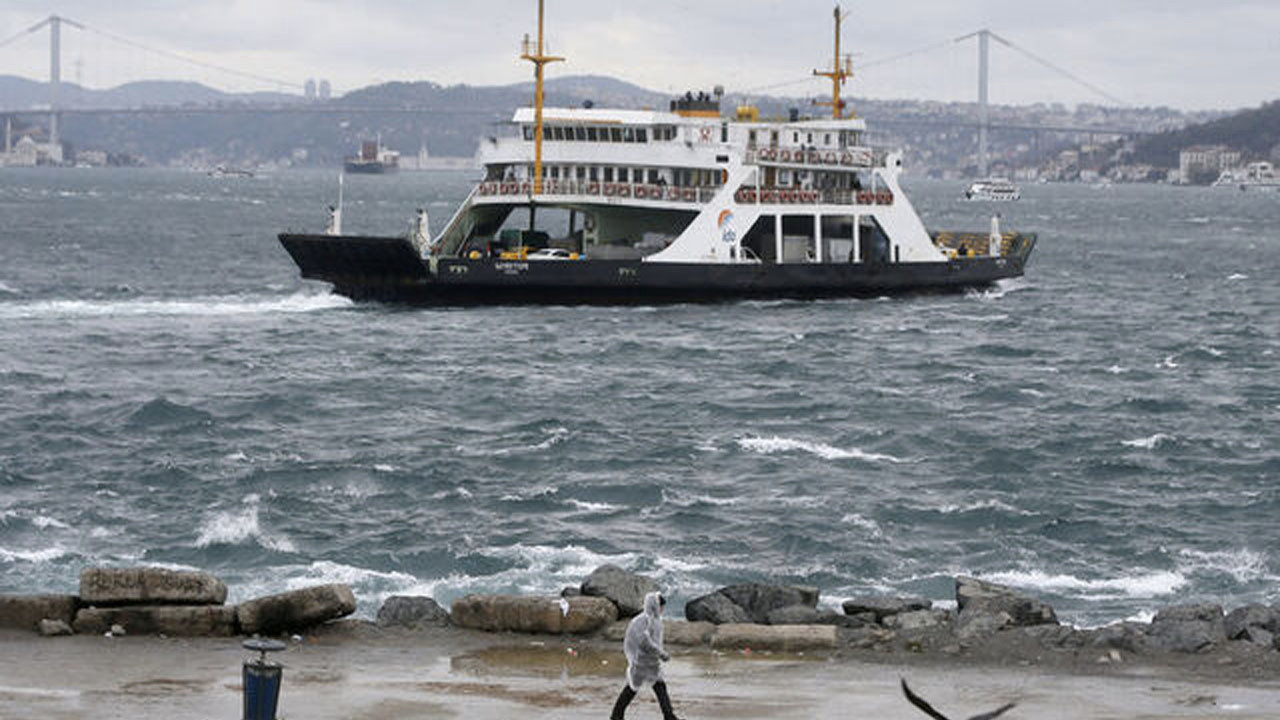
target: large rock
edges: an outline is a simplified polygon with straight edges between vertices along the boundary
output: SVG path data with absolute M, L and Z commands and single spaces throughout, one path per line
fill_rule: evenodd
M 927 610 L 932 607 L 931 601 L 918 597 L 868 596 L 862 596 L 847 600 L 842 604 L 842 608 L 846 615 L 857 616 L 866 613 L 874 614 L 876 622 L 883 622 L 886 617 L 903 613 Z
M 717 625 L 707 622 L 691 622 L 675 619 L 664 619 L 664 646 L 697 646 L 706 644 L 715 631 Z M 624 638 L 630 620 L 620 620 L 606 626 L 601 633 L 601 637 L 606 640 L 621 642 Z
M 1273 637 L 1280 632 L 1280 609 L 1258 604 L 1253 604 L 1235 609 L 1225 616 L 1224 627 L 1228 640 L 1248 640 L 1259 644 L 1268 645 L 1267 635 Z M 1265 630 L 1265 634 L 1256 631 Z
M 70 624 L 74 619 L 78 604 L 77 596 L 65 595 L 0 595 L 0 627 L 36 631 L 41 621 L 46 619 L 64 622 Z
M 335 619 L 349 615 L 356 610 L 355 597 L 350 587 L 340 584 L 322 585 L 246 601 L 237 607 L 237 617 L 242 631 L 247 634 L 274 634 L 305 629 Z
M 452 619 L 454 624 L 461 627 L 496 632 L 506 631 L 551 634 L 587 634 L 595 632 L 617 620 L 617 607 L 607 598 L 584 596 L 567 598 L 548 596 L 468 595 L 454 602 L 452 606 Z
M 1174 652 L 1193 653 L 1209 649 L 1213 646 L 1225 642 L 1227 638 L 1222 607 L 1216 604 L 1191 604 L 1161 609 L 1153 619 L 1148 634 L 1151 643 L 1158 648 Z
M 687 602 L 685 609 L 686 619 L 693 622 L 709 622 L 715 624 L 738 623 L 752 623 L 752 618 L 748 612 L 720 592 L 714 592 Z
M 617 606 L 619 617 L 628 618 L 643 613 L 643 600 L 646 593 L 658 591 L 658 587 L 654 581 L 642 575 L 626 571 L 617 566 L 608 564 L 595 569 L 581 584 L 580 589 L 582 595 L 608 598 Z
M 1047 624 L 1058 624 L 1055 612 L 1050 606 L 1034 598 L 1021 594 L 1012 588 L 967 577 L 956 577 L 956 595 L 959 611 L 962 618 L 966 613 L 996 615 L 1002 612 L 1009 615 L 1014 626 L 1025 626 Z
M 711 647 L 717 649 L 749 649 L 754 651 L 763 650 L 788 652 L 835 649 L 837 639 L 837 631 L 835 625 L 781 625 L 773 626 L 753 624 L 730 623 L 719 625 L 710 639 Z
M 395 625 L 413 627 L 432 625 L 441 626 L 450 624 L 449 613 L 432 598 L 420 596 L 392 596 L 387 599 L 379 610 L 376 618 L 377 626 L 386 627 Z
M 82 604 L 100 606 L 138 604 L 168 604 L 221 605 L 226 601 L 227 589 L 223 582 L 211 574 L 197 571 L 182 571 L 148 567 L 144 568 L 86 568 L 80 574 L 80 595 Z
M 766 623 L 770 612 L 777 609 L 794 605 L 804 605 L 815 608 L 818 601 L 818 589 L 806 586 L 784 586 L 749 583 L 721 588 L 718 592 L 728 598 L 748 613 L 754 623 Z
M 77 633 L 99 634 L 111 631 L 118 625 L 128 634 L 140 635 L 201 636 L 229 637 L 237 634 L 236 608 L 223 605 L 172 605 L 168 606 L 133 606 L 90 608 L 81 609 L 76 616 L 73 627 Z

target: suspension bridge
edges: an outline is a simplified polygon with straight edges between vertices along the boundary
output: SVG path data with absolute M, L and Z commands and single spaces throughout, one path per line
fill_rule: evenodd
M 13 35 L 0 41 L 0 61 L 8 48 L 35 41 L 47 30 L 49 57 L 47 103 L 5 107 L 5 100 L 0 100 L 0 116 L 47 116 L 49 145 L 58 145 L 63 116 L 140 115 L 294 114 L 491 115 L 485 111 L 431 107 L 366 105 L 303 100 L 329 100 L 314 97 L 314 82 L 283 79 L 209 62 L 193 56 L 144 43 L 64 16 L 52 15 Z M 66 28 L 104 43 L 169 62 L 170 67 L 186 68 L 185 79 L 190 82 L 193 75 L 247 81 L 272 91 L 272 100 L 167 104 L 125 101 L 99 105 L 66 102 L 63 75 L 64 32 Z M 1130 138 L 1147 134 L 1150 130 L 1134 127 L 993 121 L 990 112 L 990 48 L 993 41 L 1056 74 L 1113 106 L 1127 106 L 1124 101 L 1063 68 L 985 28 L 963 36 L 934 43 L 869 62 L 854 64 L 849 56 L 844 60 L 855 74 L 863 74 L 944 48 L 975 41 L 978 49 L 976 116 L 933 119 L 876 117 L 875 126 L 893 129 L 955 129 L 974 132 L 978 140 L 979 173 L 987 173 L 988 135 L 993 130 L 1082 135 L 1094 137 Z M 764 92 L 812 81 L 812 76 L 745 92 Z M 80 88 L 83 58 L 75 61 L 76 87 Z

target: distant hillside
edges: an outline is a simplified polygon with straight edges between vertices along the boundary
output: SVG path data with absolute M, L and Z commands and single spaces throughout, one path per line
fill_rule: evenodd
M 1243 151 L 1249 158 L 1265 158 L 1280 144 L 1280 101 L 1274 101 L 1256 109 L 1244 111 L 1224 118 L 1152 136 L 1138 144 L 1135 150 L 1135 160 L 1158 166 L 1171 168 L 1179 166 L 1179 153 L 1182 149 L 1195 145 L 1224 145 Z
M 303 99 L 297 95 L 281 93 L 226 93 L 194 82 L 176 81 L 139 81 L 104 90 L 87 89 L 70 82 L 62 82 L 59 96 L 60 106 L 68 108 L 112 108 L 160 105 L 209 104 L 233 102 L 299 102 Z M 24 109 L 49 106 L 49 84 L 15 76 L 0 75 L 0 109 Z

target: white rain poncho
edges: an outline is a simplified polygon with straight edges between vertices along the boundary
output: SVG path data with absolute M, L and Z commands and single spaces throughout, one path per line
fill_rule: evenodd
M 647 685 L 663 680 L 661 664 L 668 656 L 663 647 L 663 630 L 660 594 L 656 592 L 649 592 L 644 599 L 644 611 L 630 621 L 624 639 L 623 649 L 628 662 L 627 678 L 630 688 L 637 692 Z

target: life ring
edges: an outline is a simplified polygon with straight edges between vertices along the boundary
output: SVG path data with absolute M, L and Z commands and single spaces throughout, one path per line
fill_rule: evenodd
M 646 188 L 642 185 L 637 185 L 634 189 L 634 197 L 638 199 L 644 199 L 647 197 L 647 193 Z
M 776 195 L 775 191 L 771 190 L 766 190 L 761 193 L 761 201 L 767 203 L 771 203 L 775 201 Z
M 606 183 L 604 186 L 604 195 L 608 197 L 613 197 L 616 193 L 616 187 L 611 183 Z
M 526 182 L 520 186 L 520 194 L 529 194 L 532 192 L 532 188 L 531 184 Z
M 667 200 L 675 201 L 680 199 L 680 189 L 675 187 L 668 187 L 665 194 Z
M 857 194 L 857 203 L 864 205 L 871 204 L 872 200 L 872 196 L 870 192 L 866 191 L 859 191 Z
M 892 204 L 893 200 L 893 196 L 891 192 L 886 191 L 879 194 L 879 198 L 878 199 L 880 203 L 885 205 Z
M 739 203 L 744 203 L 748 202 L 747 197 L 747 191 L 744 189 L 739 189 L 735 194 L 735 201 Z
M 629 185 L 625 184 L 619 184 L 617 192 L 617 196 L 625 198 L 631 196 L 631 189 Z
M 745 202 L 750 203 L 756 202 L 756 192 L 753 190 L 745 190 Z
M 592 195 L 599 194 L 600 188 L 599 183 L 594 182 L 587 184 L 587 193 Z
M 695 199 L 696 195 L 694 188 L 685 188 L 682 193 L 682 199 L 686 201 L 691 201 Z
M 827 164 L 834 164 L 836 161 L 836 156 L 834 152 L 829 151 L 826 155 L 825 160 Z
M 789 162 L 791 159 L 791 152 L 785 149 L 780 152 L 780 157 L 781 161 L 785 162 Z
M 851 165 L 853 161 L 853 157 L 851 153 L 846 151 L 841 156 L 841 164 L 846 165 Z

